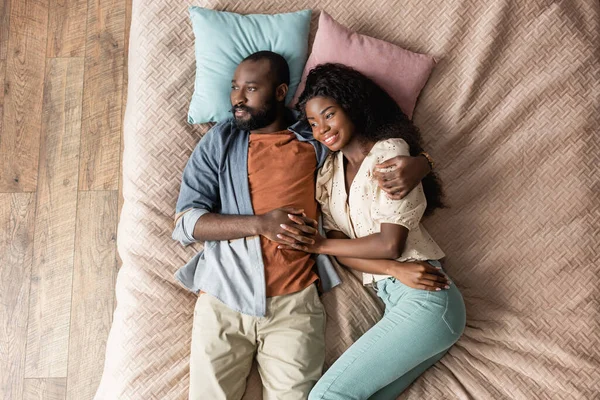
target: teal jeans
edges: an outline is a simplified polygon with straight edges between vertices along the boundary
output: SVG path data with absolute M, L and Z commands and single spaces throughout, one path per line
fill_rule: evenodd
M 449 289 L 436 292 L 413 289 L 392 278 L 377 282 L 377 294 L 385 304 L 385 313 L 382 319 L 349 348 L 330 368 L 318 382 L 309 395 L 308 400 L 337 400 L 394 399 L 428 368 L 439 360 L 459 338 L 464 330 L 466 319 L 465 307 L 462 296 L 455 285 L 451 284 Z M 436 261 L 429 261 L 433 265 L 441 267 Z

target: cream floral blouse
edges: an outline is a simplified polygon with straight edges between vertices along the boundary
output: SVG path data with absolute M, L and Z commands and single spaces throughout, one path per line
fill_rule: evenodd
M 419 260 L 438 260 L 446 256 L 420 223 L 427 204 L 421 183 L 402 200 L 393 200 L 388 198 L 385 193 L 371 177 L 376 164 L 398 155 L 409 155 L 409 146 L 403 139 L 387 139 L 376 143 L 364 160 L 357 173 L 347 195 L 345 187 L 345 177 L 342 152 L 333 153 L 327 159 L 318 173 L 316 191 L 316 197 L 321 205 L 325 231 L 335 230 L 340 231 L 350 238 L 362 237 L 379 232 L 381 223 L 400 224 L 409 230 L 404 250 L 398 261 Z M 390 277 L 385 275 L 376 275 L 363 273 L 363 284 L 369 284 Z

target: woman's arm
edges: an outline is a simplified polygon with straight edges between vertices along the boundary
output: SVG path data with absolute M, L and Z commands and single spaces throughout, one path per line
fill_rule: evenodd
M 392 260 L 386 259 L 368 259 L 352 257 L 343 257 L 335 257 L 340 263 L 347 267 L 360 272 L 383 275 L 392 275 L 394 267 L 394 263 L 398 263 L 396 261 L 390 262 Z M 344 233 L 337 231 L 330 231 L 326 233 L 329 239 L 346 240 L 351 240 Z
M 360 238 L 350 239 L 328 238 L 321 241 L 316 240 L 314 252 L 321 254 L 326 254 L 338 257 L 349 257 L 367 259 L 395 259 L 401 256 L 404 249 L 409 230 L 406 227 L 396 224 L 383 223 L 379 233 L 371 234 Z M 305 245 L 308 249 L 311 245 Z
M 277 235 L 278 239 L 295 249 L 311 253 L 325 254 L 338 257 L 351 257 L 365 259 L 395 259 L 401 256 L 408 236 L 408 229 L 401 225 L 382 222 L 380 232 L 354 239 L 350 239 L 344 236 L 344 239 L 334 238 L 324 238 L 314 229 L 309 233 L 301 226 L 308 218 L 295 217 L 290 216 L 291 220 L 295 222 L 294 226 L 287 224 L 280 225 L 287 233 Z M 313 220 L 309 224 L 313 226 L 317 223 Z
M 339 262 L 348 268 L 361 272 L 382 275 L 389 275 L 394 277 L 409 286 L 418 289 L 436 291 L 449 288 L 449 284 L 451 283 L 443 272 L 426 262 L 399 262 L 394 260 L 384 259 L 369 259 L 349 257 L 336 257 Z M 344 233 L 337 231 L 329 231 L 326 236 L 331 239 L 346 240 L 351 240 Z
M 382 222 L 380 232 L 365 236 L 360 238 L 350 239 L 344 235 L 343 238 L 325 238 L 318 233 L 316 221 L 306 217 L 289 215 L 292 224 L 282 224 L 281 227 L 287 232 L 277 235 L 280 242 L 284 242 L 291 248 L 311 253 L 324 254 L 339 257 L 351 257 L 365 259 L 395 259 L 401 256 L 408 236 L 408 229 L 402 225 Z

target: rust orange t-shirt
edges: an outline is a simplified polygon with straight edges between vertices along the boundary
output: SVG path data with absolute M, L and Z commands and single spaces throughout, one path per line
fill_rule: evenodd
M 317 203 L 315 199 L 315 174 L 317 163 L 315 149 L 310 143 L 300 142 L 292 132 L 286 131 L 267 134 L 251 134 L 249 139 L 248 162 L 248 176 L 251 198 L 254 214 L 259 215 L 281 207 L 291 207 L 302 208 L 308 217 L 317 219 Z M 313 270 L 314 260 L 311 255 L 300 251 L 277 249 L 278 244 L 262 236 L 260 240 L 265 269 L 266 295 L 270 297 L 294 293 L 306 288 L 319 278 Z

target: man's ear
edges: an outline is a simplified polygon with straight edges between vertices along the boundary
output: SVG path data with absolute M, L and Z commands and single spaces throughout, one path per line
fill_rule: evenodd
M 283 83 L 276 87 L 276 98 L 278 102 L 284 101 L 288 92 L 289 88 L 289 86 L 287 84 Z

